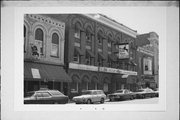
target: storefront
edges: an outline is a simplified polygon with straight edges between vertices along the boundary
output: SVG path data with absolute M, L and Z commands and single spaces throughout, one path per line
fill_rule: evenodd
M 29 91 L 39 90 L 41 88 L 55 89 L 60 91 L 66 95 L 68 94 L 69 84 L 69 82 L 72 82 L 71 78 L 68 76 L 62 66 L 46 64 L 31 62 L 24 62 L 24 91 L 25 93 Z

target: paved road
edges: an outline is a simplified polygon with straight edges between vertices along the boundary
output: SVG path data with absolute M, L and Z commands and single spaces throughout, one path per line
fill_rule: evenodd
M 129 100 L 121 101 L 115 101 L 111 102 L 108 100 L 106 100 L 104 104 L 154 104 L 158 103 L 159 99 L 158 97 L 154 97 L 156 98 L 152 98 L 140 99 Z M 73 102 L 69 103 L 67 104 L 76 104 Z M 99 103 L 93 103 L 96 104 L 101 104 Z

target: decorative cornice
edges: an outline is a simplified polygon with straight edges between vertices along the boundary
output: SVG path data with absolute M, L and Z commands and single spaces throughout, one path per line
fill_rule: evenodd
M 51 18 L 40 15 L 34 14 L 28 14 L 27 16 L 30 18 L 40 22 L 44 22 L 44 23 L 53 25 L 54 26 L 59 27 L 63 29 L 65 29 L 65 23 L 54 20 Z

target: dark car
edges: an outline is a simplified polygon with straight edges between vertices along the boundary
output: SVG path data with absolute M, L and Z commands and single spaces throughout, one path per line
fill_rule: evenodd
M 110 101 L 122 100 L 133 99 L 134 99 L 134 97 L 131 91 L 127 89 L 123 89 L 119 90 L 116 90 L 114 93 L 110 94 L 107 95 Z
M 136 98 L 141 98 L 144 99 L 142 98 L 155 97 L 156 95 L 156 94 L 152 89 L 148 88 L 143 88 L 145 89 L 140 89 L 133 93 L 135 96 L 136 94 Z
M 25 96 L 24 100 L 24 104 L 64 104 L 68 103 L 69 99 L 68 96 L 66 96 L 59 91 L 57 90 L 39 90 L 37 91 L 31 91 L 26 93 Z

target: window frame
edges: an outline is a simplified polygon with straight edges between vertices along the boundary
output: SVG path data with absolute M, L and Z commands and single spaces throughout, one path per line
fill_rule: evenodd
M 56 32 L 53 31 L 51 34 L 51 51 L 50 56 L 53 57 L 59 58 L 60 54 L 60 50 L 59 52 L 60 48 L 60 35 Z M 52 55 L 52 46 L 55 45 L 56 45 L 57 49 L 57 55 Z M 57 34 L 58 38 L 58 44 L 53 43 L 53 34 Z

